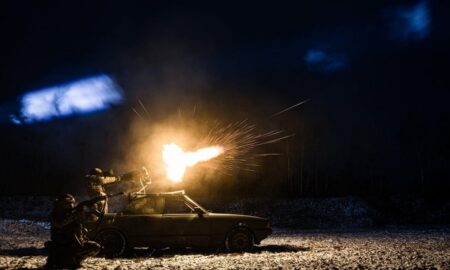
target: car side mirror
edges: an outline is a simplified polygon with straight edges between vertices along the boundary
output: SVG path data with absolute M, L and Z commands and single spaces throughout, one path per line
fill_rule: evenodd
M 201 216 L 205 213 L 204 212 L 201 208 L 197 207 L 195 207 L 194 210 L 194 212 L 200 216 Z

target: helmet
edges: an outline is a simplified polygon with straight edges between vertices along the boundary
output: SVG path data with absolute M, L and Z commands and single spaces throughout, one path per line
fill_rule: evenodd
M 114 171 L 111 169 L 108 170 L 104 172 L 103 171 L 103 176 L 111 177 L 114 176 Z
M 93 169 L 88 173 L 91 175 L 102 175 L 103 173 L 101 169 L 99 168 L 95 168 Z
M 63 194 L 57 198 L 55 202 L 55 206 L 66 208 L 72 208 L 75 203 L 75 199 L 73 195 L 69 194 Z

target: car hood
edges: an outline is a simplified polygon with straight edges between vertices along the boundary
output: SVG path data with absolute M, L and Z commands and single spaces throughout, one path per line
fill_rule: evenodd
M 208 216 L 212 218 L 225 219 L 238 219 L 243 220 L 262 221 L 267 221 L 269 220 L 264 218 L 248 215 L 235 214 L 219 213 L 213 213 L 209 212 L 208 215 Z

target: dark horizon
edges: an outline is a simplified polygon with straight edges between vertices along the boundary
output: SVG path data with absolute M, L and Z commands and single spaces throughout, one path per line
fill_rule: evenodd
M 441 1 L 389 1 L 351 2 L 314 1 L 293 5 L 211 3 L 181 4 L 159 2 L 111 3 L 68 2 L 62 3 L 10 2 L 1 4 L 2 70 L 0 77 L 0 126 L 2 135 L 1 152 L 0 189 L 2 194 L 54 194 L 62 192 L 83 193 L 83 175 L 93 167 L 112 168 L 121 173 L 142 167 L 141 153 L 134 153 L 146 139 L 143 133 L 152 131 L 154 125 L 169 122 L 182 125 L 207 126 L 206 121 L 217 120 L 225 124 L 245 119 L 257 125 L 260 132 L 277 129 L 296 136 L 256 150 L 262 153 L 275 152 L 281 155 L 258 158 L 259 169 L 249 173 L 236 168 L 231 175 L 202 176 L 209 189 L 193 188 L 193 192 L 225 192 L 253 196 L 279 195 L 306 196 L 378 195 L 398 193 L 416 193 L 430 197 L 447 196 L 450 162 L 450 108 L 446 103 L 450 96 L 446 66 L 450 63 L 449 4 Z M 104 73 L 113 78 L 123 91 L 124 101 L 105 111 L 28 124 L 14 125 L 10 120 L 20 109 L 19 98 L 28 92 L 79 80 Z M 272 114 L 306 99 L 311 101 L 276 117 L 270 118 Z M 144 116 L 145 122 L 133 109 Z M 147 108 L 148 116 L 140 103 Z

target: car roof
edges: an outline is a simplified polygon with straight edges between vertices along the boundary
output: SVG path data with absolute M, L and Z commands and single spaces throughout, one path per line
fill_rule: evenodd
M 178 191 L 168 192 L 150 193 L 135 193 L 131 196 L 134 196 L 130 199 L 137 199 L 151 197 L 180 197 L 185 195 L 185 191 L 184 190 L 180 190 Z

